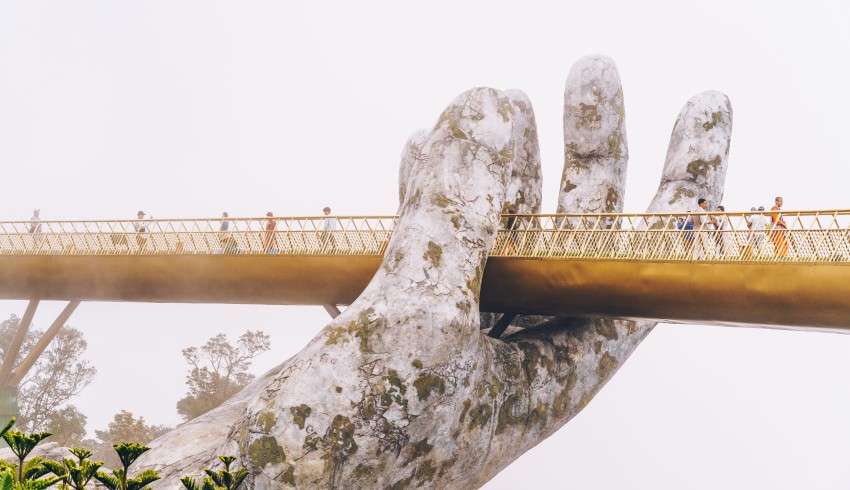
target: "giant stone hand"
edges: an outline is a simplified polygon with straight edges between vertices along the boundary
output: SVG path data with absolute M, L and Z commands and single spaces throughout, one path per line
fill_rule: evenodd
M 412 136 L 402 156 L 400 217 L 379 271 L 357 300 L 329 324 L 302 351 L 256 381 L 225 404 L 158 439 L 139 464 L 161 470 L 164 488 L 178 488 L 177 477 L 211 464 L 217 454 L 236 454 L 250 471 L 253 488 L 323 487 L 336 488 L 468 488 L 481 486 L 511 462 L 564 425 L 589 402 L 654 326 L 650 323 L 609 319 L 587 320 L 564 317 L 518 317 L 504 340 L 482 334 L 479 297 L 487 256 L 495 240 L 502 212 L 540 212 L 541 178 L 535 119 L 529 100 L 522 92 L 477 88 L 461 94 L 442 113 L 432 131 Z M 627 157 L 622 90 L 615 66 L 607 57 L 584 57 L 572 68 L 565 93 L 565 165 L 558 204 L 563 212 L 619 211 L 622 207 Z M 658 193 L 650 210 L 684 209 L 697 195 L 719 200 L 725 175 L 732 116 L 729 102 L 724 95 L 708 91 L 689 100 L 676 123 Z

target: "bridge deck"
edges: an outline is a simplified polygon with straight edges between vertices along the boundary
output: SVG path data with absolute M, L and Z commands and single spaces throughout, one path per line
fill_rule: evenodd
M 506 216 L 486 269 L 482 290 L 482 309 L 489 311 L 662 319 L 685 322 L 762 324 L 850 329 L 850 211 L 784 213 L 785 228 L 763 224 L 757 213 L 712 215 L 721 225 L 720 231 L 706 225 L 688 229 L 680 224 L 689 215 L 564 215 Z M 391 235 L 395 217 L 261 218 L 228 220 L 225 232 L 221 220 L 174 220 L 107 222 L 0 222 L 0 299 L 71 299 L 116 301 L 245 303 L 264 304 L 348 304 L 355 299 L 378 268 Z

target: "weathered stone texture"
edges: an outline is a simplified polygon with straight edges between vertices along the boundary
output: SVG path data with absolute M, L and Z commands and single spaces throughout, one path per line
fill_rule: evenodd
M 485 483 L 508 464 L 562 426 L 590 402 L 652 328 L 652 324 L 606 319 L 591 321 L 567 318 L 520 317 L 516 323 L 523 329 L 499 341 L 480 334 L 479 295 L 487 255 L 493 246 L 505 207 L 520 213 L 540 210 L 540 162 L 533 110 L 522 92 L 479 88 L 463 93 L 444 110 L 431 132 L 414 135 L 405 147 L 400 174 L 400 218 L 380 268 L 364 292 L 299 353 L 259 379 L 222 406 L 178 428 L 154 442 L 138 466 L 158 467 L 165 477 L 156 488 L 179 488 L 178 477 L 212 464 L 217 454 L 235 454 L 250 471 L 252 488 L 474 488 Z M 571 213 L 621 209 L 627 157 L 621 90 L 612 61 L 600 56 L 583 59 L 572 72 L 567 91 L 567 120 L 576 127 L 567 137 L 575 144 L 579 160 L 566 162 L 564 177 L 574 183 L 571 189 L 563 182 L 558 207 Z M 723 152 L 722 165 L 688 169 L 689 158 L 669 158 L 658 194 L 673 182 L 712 195 L 721 195 L 726 157 L 731 109 L 709 118 L 712 147 Z M 707 136 L 682 130 L 675 148 L 702 145 Z M 574 112 L 585 100 L 596 101 L 595 115 Z
M 732 109 L 730 101 L 725 94 L 715 91 L 706 91 L 689 99 L 676 120 L 671 136 L 664 167 L 664 177 L 649 210 L 653 212 L 666 210 L 675 211 L 692 211 L 696 209 L 697 199 L 706 197 L 712 209 L 722 202 L 724 184 L 732 130 Z
M 586 212 L 615 212 L 623 206 L 623 196 L 621 192 L 625 185 L 625 167 L 628 160 L 623 92 L 616 66 L 611 58 L 597 55 L 583 58 L 574 64 L 567 79 L 564 98 L 564 164 L 558 204 L 558 212 L 582 209 Z

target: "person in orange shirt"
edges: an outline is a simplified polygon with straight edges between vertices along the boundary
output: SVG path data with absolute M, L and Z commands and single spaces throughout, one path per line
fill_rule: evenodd
M 789 247 L 787 237 L 787 225 L 782 216 L 781 209 L 783 205 L 783 199 L 780 195 L 775 198 L 775 204 L 771 209 L 771 226 L 770 236 L 774 246 L 774 252 L 776 256 L 783 257 L 787 257 Z

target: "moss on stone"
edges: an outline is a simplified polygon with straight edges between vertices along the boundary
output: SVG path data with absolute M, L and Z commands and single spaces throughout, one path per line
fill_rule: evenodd
M 459 126 L 457 121 L 453 119 L 448 121 L 448 127 L 452 137 L 459 139 L 468 139 L 466 134 Z
M 525 423 L 526 427 L 531 427 L 536 424 L 544 427 L 548 419 L 548 408 L 545 404 L 541 402 L 528 412 Z
M 529 382 L 533 382 L 536 378 L 538 374 L 538 366 L 542 366 L 547 372 L 551 372 L 553 368 L 552 360 L 542 354 L 539 348 L 536 344 L 529 342 L 518 342 L 517 346 L 524 354 L 522 362 L 522 366 Z
M 326 457 L 336 462 L 342 462 L 357 451 L 358 447 L 354 439 L 354 434 L 355 426 L 348 417 L 341 415 L 336 415 L 333 420 L 324 438 L 326 454 Z
M 601 113 L 600 115 L 596 104 L 589 104 L 579 103 L 578 110 L 577 125 L 579 128 L 598 129 L 601 125 Z
M 445 393 L 445 380 L 441 377 L 432 373 L 421 373 L 414 382 L 414 386 L 417 391 L 417 396 L 420 401 L 427 400 L 431 394 L 433 392 L 437 391 L 441 395 Z
M 500 100 L 497 110 L 498 113 L 502 118 L 504 122 L 510 122 L 514 110 L 509 99 L 505 98 Z
M 261 411 L 257 418 L 257 423 L 261 431 L 265 433 L 269 433 L 276 423 L 277 419 L 274 413 L 270 411 Z
M 514 415 L 518 404 L 521 402 L 519 395 L 515 394 L 511 394 L 504 401 L 499 408 L 497 417 L 496 434 L 501 434 L 505 429 L 522 421 L 523 417 Z
M 424 482 L 428 482 L 432 481 L 438 469 L 435 467 L 430 459 L 426 459 L 417 469 L 415 473 L 416 478 L 420 485 Z
M 415 472 L 406 478 L 397 481 L 392 484 L 385 487 L 385 490 L 402 490 L 408 488 L 412 482 L 415 474 Z
M 463 401 L 463 408 L 459 418 L 459 424 L 463 424 L 465 418 L 468 411 L 471 406 L 471 400 L 467 399 Z
M 390 369 L 387 374 L 386 379 L 389 384 L 397 389 L 401 395 L 406 394 L 406 390 L 407 388 L 396 370 Z
M 614 320 L 604 318 L 596 320 L 595 329 L 597 334 L 601 335 L 607 339 L 612 340 L 616 340 L 618 336 L 616 325 L 614 324 Z
M 718 111 L 712 112 L 711 116 L 711 120 L 706 122 L 702 125 L 705 131 L 708 131 L 714 128 L 718 124 L 722 121 L 722 113 Z
M 602 352 L 603 344 L 601 340 L 598 340 L 593 343 L 593 349 L 595 354 L 601 354 Z
M 353 469 L 352 476 L 356 479 L 372 478 L 373 474 L 375 468 L 373 466 L 361 463 Z
M 421 360 L 417 359 L 414 359 L 411 364 L 412 364 L 413 367 L 417 369 L 421 369 L 423 368 L 423 364 Z
M 275 437 L 269 436 L 262 436 L 252 442 L 248 447 L 248 456 L 252 466 L 257 474 L 268 464 L 278 464 L 286 462 L 286 456 L 283 448 L 278 443 Z
M 596 370 L 600 381 L 607 379 L 617 368 L 619 363 L 616 358 L 607 352 L 605 352 L 600 359 Z
M 290 408 L 294 423 L 301 429 L 303 430 L 305 425 L 306 420 L 310 415 L 312 410 L 309 406 L 305 404 L 301 404 L 301 405 Z
M 456 303 L 456 307 L 461 311 L 465 313 L 469 313 L 471 310 L 471 305 L 469 301 L 465 300 Z
M 696 195 L 693 191 L 679 185 L 671 198 L 668 202 L 669 205 L 672 205 L 678 202 L 684 198 L 692 199 L 696 197 Z
M 504 387 L 503 383 L 497 378 L 493 378 L 489 384 L 488 390 L 489 394 L 492 398 L 496 398 L 502 391 Z
M 595 391 L 590 391 L 585 393 L 579 401 L 575 408 L 575 412 L 577 413 L 584 409 L 589 403 L 592 399 L 595 394 Z
M 506 147 L 502 149 L 492 157 L 493 163 L 501 166 L 505 166 L 509 164 L 513 161 L 513 151 L 510 147 Z
M 445 208 L 452 204 L 452 202 L 449 198 L 442 194 L 438 193 L 433 196 L 432 201 L 433 204 L 441 208 Z
M 425 456 L 431 452 L 433 448 L 433 445 L 429 444 L 427 438 L 423 438 L 423 439 L 417 442 L 410 445 L 410 450 L 405 460 L 402 464 L 402 467 L 406 466 L 412 462 Z
M 438 478 L 442 478 L 451 468 L 457 462 L 457 458 L 454 458 L 444 461 L 440 464 L 440 468 L 438 474 Z
M 721 162 L 721 158 L 719 155 L 710 160 L 699 159 L 692 161 L 688 164 L 686 169 L 687 173 L 691 175 L 692 180 L 696 181 L 700 177 L 705 178 L 710 170 L 716 170 Z
M 609 153 L 613 158 L 619 160 L 622 156 L 622 143 L 619 132 L 616 132 L 609 135 L 607 141 Z
M 469 422 L 468 429 L 473 430 L 477 427 L 484 428 L 488 423 L 492 415 L 492 409 L 490 405 L 482 403 L 477 405 L 469 411 Z
M 343 389 L 341 388 L 343 387 L 337 386 L 335 388 L 336 393 L 342 393 Z
M 326 345 L 336 345 L 348 341 L 352 336 L 359 339 L 360 349 L 362 353 L 369 353 L 368 339 L 372 329 L 372 324 L 370 317 L 374 312 L 373 308 L 368 308 L 360 313 L 356 319 L 350 321 L 346 324 L 337 326 L 330 328 L 325 341 Z
M 569 414 L 571 395 L 577 383 L 577 376 L 575 371 L 571 371 L 567 377 L 563 382 L 562 388 L 555 397 L 552 404 L 552 413 L 555 418 L 561 419 Z
M 620 199 L 620 195 L 616 188 L 612 187 L 609 187 L 606 195 L 605 202 L 605 207 L 604 211 L 607 213 L 616 213 L 619 209 Z
M 295 467 L 289 464 L 286 469 L 281 474 L 279 478 L 281 482 L 287 485 L 295 487 L 294 471 Z
M 441 263 L 441 259 L 443 251 L 441 247 L 433 241 L 429 241 L 427 245 L 427 250 L 423 253 L 423 258 L 431 263 L 435 267 L 439 267 Z
M 476 266 L 474 275 L 467 281 L 467 288 L 477 301 L 480 296 L 480 289 L 482 278 L 482 269 L 480 265 Z
M 513 344 L 501 342 L 492 343 L 496 364 L 503 370 L 505 379 L 518 379 L 522 372 L 522 370 L 516 348 Z

